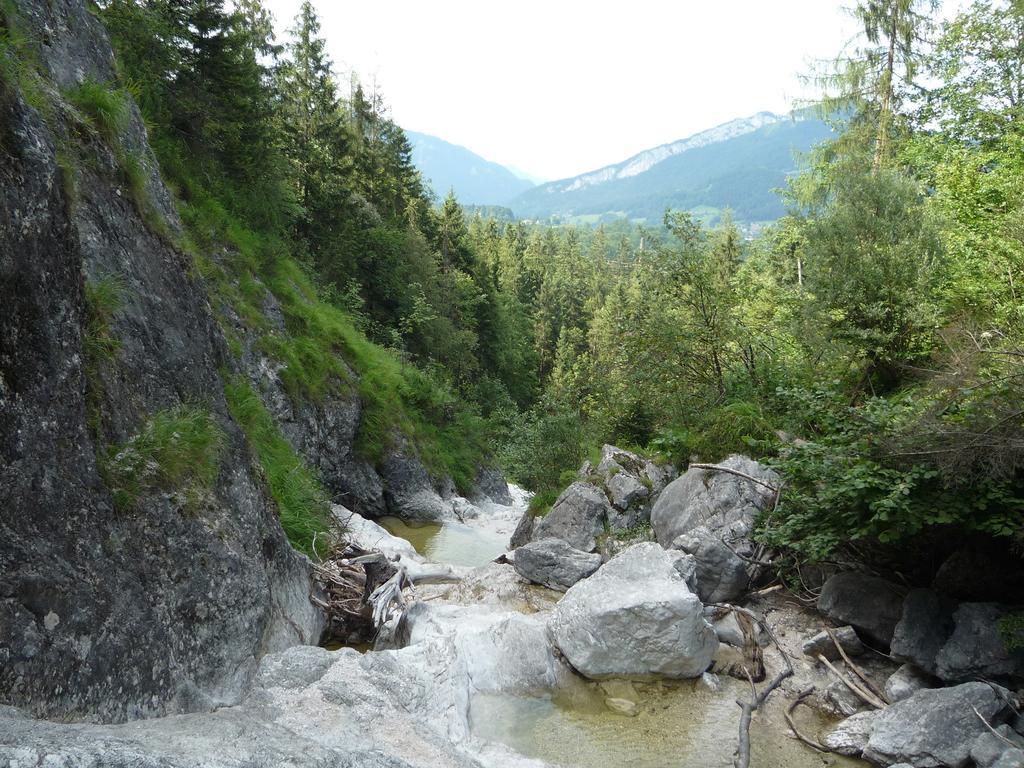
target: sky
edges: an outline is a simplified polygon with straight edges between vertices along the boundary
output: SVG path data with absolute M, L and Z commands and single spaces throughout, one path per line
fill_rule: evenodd
M 485 158 L 544 179 L 568 177 L 623 160 L 632 154 L 759 111 L 787 112 L 795 100 L 810 94 L 798 79 L 817 61 L 834 57 L 853 36 L 857 25 L 841 8 L 850 0 L 717 0 L 698 2 L 691 0 L 521 0 L 501 3 L 476 0 L 372 0 L 368 2 L 314 0 L 335 68 L 343 80 L 354 70 L 366 84 L 376 83 L 398 124 L 466 147 Z M 301 0 L 265 0 L 281 34 L 291 26 Z

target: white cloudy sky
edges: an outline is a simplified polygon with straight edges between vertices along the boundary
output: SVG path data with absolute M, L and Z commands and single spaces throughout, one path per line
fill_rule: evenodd
M 373 0 L 361 2 L 314 0 L 337 72 L 355 71 L 367 82 L 376 81 L 399 125 L 463 145 L 488 159 L 550 179 L 574 175 L 622 159 L 634 153 L 761 110 L 783 111 L 803 92 L 798 78 L 812 60 L 833 57 L 856 29 L 842 9 L 845 0 L 701 0 L 515 0 L 498 3 L 485 0 Z M 281 30 L 290 27 L 301 0 L 266 0 Z

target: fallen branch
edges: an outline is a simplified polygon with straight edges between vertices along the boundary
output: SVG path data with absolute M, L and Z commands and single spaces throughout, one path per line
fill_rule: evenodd
M 734 475 L 766 488 L 774 494 L 778 494 L 780 489 L 755 477 L 741 471 L 719 465 L 698 463 L 691 463 L 688 468 L 694 468 L 714 471 L 718 471 Z
M 737 700 L 737 704 L 742 708 L 739 729 L 739 741 L 736 759 L 734 763 L 735 768 L 749 768 L 750 758 L 750 738 L 749 729 L 753 713 L 763 705 L 773 691 L 781 685 L 784 680 L 793 674 L 793 668 L 789 666 L 778 674 L 758 695 L 752 679 L 748 677 L 751 688 L 751 700 L 747 702 Z
M 868 705 L 877 709 L 884 709 L 887 705 L 876 697 L 851 681 L 820 653 L 817 657 L 828 669 L 832 671 L 841 682 L 850 690 Z
M 764 704 L 772 692 L 780 686 L 783 681 L 795 673 L 789 657 L 768 625 L 750 610 L 724 603 L 712 603 L 711 606 L 731 611 L 746 617 L 751 622 L 756 622 L 767 635 L 780 654 L 785 666 L 759 694 L 756 689 L 749 670 L 745 670 L 751 689 L 751 700 L 745 702 L 737 699 L 736 703 L 741 707 L 737 753 L 734 763 L 735 768 L 749 768 L 750 756 L 750 724 L 753 713 Z M 745 645 L 751 642 L 757 647 L 757 643 L 752 638 L 753 632 L 751 627 L 741 622 L 741 629 L 743 629 Z
M 876 687 L 876 686 L 864 672 L 856 665 L 851 660 L 843 648 L 832 628 L 826 627 L 826 631 L 828 634 L 840 655 L 847 665 L 877 698 L 886 705 L 891 703 L 886 695 Z
M 1012 748 L 1019 748 L 1019 745 L 1008 739 L 997 731 L 980 712 L 973 704 L 972 709 L 977 716 L 991 733 Z
M 806 698 L 812 694 L 815 686 L 811 686 L 801 692 L 785 711 L 785 717 L 787 724 L 798 740 L 802 742 L 816 751 L 824 753 L 830 752 L 831 750 L 812 739 L 806 736 L 797 728 L 793 714 L 797 707 L 802 704 L 806 704 Z

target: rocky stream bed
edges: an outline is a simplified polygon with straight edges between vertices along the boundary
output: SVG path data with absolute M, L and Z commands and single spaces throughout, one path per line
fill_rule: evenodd
M 1021 765 L 1021 723 L 1013 691 L 984 681 L 944 685 L 935 675 L 867 647 L 883 641 L 897 651 L 920 633 L 916 616 L 931 605 L 921 593 L 904 597 L 894 585 L 871 576 L 843 573 L 827 580 L 815 607 L 780 588 L 752 587 L 758 554 L 747 537 L 751 516 L 769 497 L 770 473 L 749 460 L 734 456 L 718 472 L 693 468 L 680 478 L 631 485 L 624 481 L 648 477 L 643 460 L 608 446 L 602 468 L 586 467 L 546 517 L 533 521 L 524 512 L 529 497 L 513 486 L 510 504 L 456 500 L 443 519 L 430 522 L 372 521 L 341 507 L 334 508 L 352 546 L 384 554 L 413 580 L 371 649 L 298 646 L 264 656 L 241 702 L 208 712 L 116 724 L 62 723 L 35 719 L 14 708 L 0 708 L 0 766 L 134 766 L 423 766 L 713 766 L 734 766 L 740 732 L 740 702 L 751 699 L 750 671 L 759 691 L 789 665 L 793 670 L 752 716 L 750 765 L 760 768 L 877 765 L 1008 767 Z M 1016 657 L 980 647 L 969 656 L 971 670 L 1013 671 Z M 954 619 L 949 641 L 932 650 L 950 669 L 963 645 L 948 649 L 960 626 Z M 634 499 L 615 498 L 601 477 L 632 487 Z M 628 534 L 608 527 L 609 516 L 636 516 Z M 744 625 L 743 614 L 720 609 L 728 599 L 760 621 Z M 502 543 L 515 533 L 521 546 L 506 554 Z M 950 616 L 975 614 L 961 605 Z

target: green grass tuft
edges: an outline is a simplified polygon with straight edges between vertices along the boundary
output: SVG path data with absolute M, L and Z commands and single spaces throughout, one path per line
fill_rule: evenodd
M 329 544 L 330 518 L 329 499 L 313 472 L 308 468 L 283 436 L 257 394 L 247 382 L 238 378 L 225 381 L 224 390 L 231 413 L 246 434 L 264 471 L 271 494 L 277 505 L 280 522 L 292 546 L 308 554 L 314 554 L 314 541 L 325 546 Z
M 86 123 L 103 137 L 111 147 L 118 147 L 120 143 L 120 132 L 124 129 L 128 115 L 128 95 L 123 89 L 113 88 L 92 79 L 87 79 L 78 86 L 65 92 L 65 98 L 78 109 Z
M 157 490 L 181 494 L 183 506 L 190 511 L 196 509 L 216 480 L 225 441 L 224 432 L 207 409 L 191 406 L 177 406 L 154 414 L 137 434 L 122 444 L 109 447 L 100 457 L 100 471 L 118 509 L 123 511 L 134 508 L 143 495 Z

